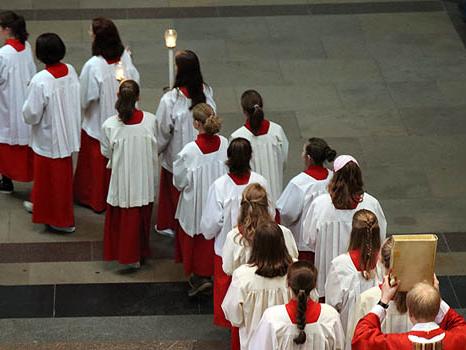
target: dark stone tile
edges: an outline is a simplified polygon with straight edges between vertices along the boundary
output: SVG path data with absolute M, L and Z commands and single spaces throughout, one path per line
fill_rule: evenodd
M 229 342 L 215 341 L 206 341 L 198 340 L 194 342 L 193 346 L 193 350 L 229 350 L 230 348 L 230 344 Z
M 359 14 L 382 13 L 392 13 L 415 12 L 424 12 L 443 11 L 443 7 L 439 1 L 402 1 L 398 2 L 378 2 L 346 3 L 324 4 L 309 4 L 310 12 L 317 15 L 328 14 Z
M 217 7 L 209 7 L 183 7 L 163 8 L 159 8 L 159 18 L 189 18 L 210 17 L 218 17 L 218 11 Z
M 127 14 L 128 19 L 136 19 L 155 18 L 161 18 L 161 15 L 160 8 L 129 8 Z
M 454 290 L 457 298 L 460 305 L 459 307 L 462 308 L 466 308 L 466 276 L 449 276 L 450 280 Z
M 118 284 L 90 284 L 68 285 L 57 285 L 55 302 L 56 317 L 79 317 L 102 316 L 130 316 L 153 315 L 167 315 L 208 314 L 212 313 L 211 297 L 204 299 L 200 297 L 192 298 L 187 298 L 188 283 L 120 283 Z
M 218 12 L 220 17 L 243 17 L 266 16 L 275 16 L 298 15 L 305 15 L 309 14 L 309 9 L 308 5 L 263 5 L 261 6 L 222 6 L 218 7 Z
M 0 244 L 0 263 L 19 263 L 42 262 L 67 261 L 87 261 L 91 260 L 91 246 L 92 242 L 53 242 L 51 243 L 16 243 Z
M 159 234 L 153 234 L 151 241 L 151 245 L 152 257 L 158 259 L 166 259 L 174 257 L 174 244 L 175 246 L 174 238 L 167 237 Z
M 21 9 L 19 10 L 15 10 L 16 13 L 24 17 L 26 21 L 34 20 L 36 16 L 36 11 L 31 9 Z M 1 9 L 0 11 L 2 11 Z
M 449 249 L 453 252 L 466 252 L 466 233 L 458 233 L 454 232 L 456 233 L 444 233 Z
M 54 285 L 35 285 L 33 286 L 0 286 L 0 318 L 28 318 L 53 317 L 54 289 Z
M 78 19 L 86 20 L 90 20 L 96 17 L 105 17 L 115 19 L 126 19 L 128 14 L 128 9 L 124 8 L 103 8 L 89 9 L 84 9 L 74 10 L 78 12 Z
M 456 308 L 460 307 L 451 283 L 450 280 L 451 277 L 447 276 L 438 276 L 438 278 L 440 285 L 440 292 L 443 300 L 444 300 L 448 303 L 450 307 Z

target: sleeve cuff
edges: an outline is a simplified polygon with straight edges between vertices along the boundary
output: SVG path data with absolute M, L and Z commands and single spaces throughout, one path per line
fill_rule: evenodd
M 438 324 L 442 323 L 443 319 L 450 309 L 450 307 L 446 302 L 442 300 L 440 306 L 439 311 L 435 319 L 435 322 Z
M 381 306 L 377 304 L 372 308 L 370 312 L 376 315 L 379 319 L 381 323 L 382 323 L 386 315 L 386 310 Z

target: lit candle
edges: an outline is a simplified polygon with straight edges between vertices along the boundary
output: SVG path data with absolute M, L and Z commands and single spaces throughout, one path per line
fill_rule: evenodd
M 115 74 L 116 80 L 120 82 L 121 83 L 124 79 L 125 81 L 125 70 L 123 65 L 121 61 L 119 61 L 116 66 L 115 69 Z
M 175 73 L 174 66 L 175 68 L 174 58 L 174 54 L 176 46 L 177 34 L 176 30 L 172 29 L 167 29 L 165 32 L 164 36 L 165 40 L 165 44 L 168 49 L 169 67 L 169 89 L 173 88 L 175 79 Z

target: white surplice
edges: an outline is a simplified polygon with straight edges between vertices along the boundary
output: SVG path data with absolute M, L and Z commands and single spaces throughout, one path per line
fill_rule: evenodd
M 242 194 L 246 186 L 252 183 L 257 183 L 264 187 L 269 194 L 270 192 L 268 184 L 264 177 L 251 171 L 248 183 L 243 185 L 237 185 L 230 176 L 226 174 L 217 179 L 209 188 L 206 205 L 202 215 L 200 227 L 202 233 L 206 239 L 210 239 L 215 238 L 215 242 L 214 249 L 217 256 L 222 257 L 222 251 L 227 235 L 237 224 Z M 270 205 L 271 214 L 276 210 L 273 205 Z
M 311 176 L 303 172 L 292 178 L 277 202 L 277 208 L 280 214 L 281 223 L 290 228 L 294 235 L 299 251 L 312 251 L 303 237 L 303 220 L 313 200 L 321 194 L 327 192 L 327 186 L 333 175 L 333 172 L 329 171 L 327 178 L 323 180 L 317 180 Z
M 26 100 L 23 106 L 23 116 L 26 123 L 31 125 L 31 139 L 30 143 L 33 150 L 36 154 L 49 158 L 64 158 L 69 156 L 74 152 L 78 152 L 80 147 L 81 111 L 79 97 L 79 80 L 76 71 L 71 65 L 67 64 L 68 71 L 67 75 L 56 79 L 49 71 L 43 70 L 34 75 L 28 87 Z
M 15 48 L 7 44 L 0 48 L 0 143 L 12 145 L 28 145 L 30 140 L 30 126 L 25 123 L 23 118 L 22 111 L 23 105 L 26 99 L 27 87 L 30 81 L 36 72 L 36 67 L 34 61 L 30 44 L 26 41 L 24 50 L 18 52 Z
M 241 235 L 237 226 L 228 233 L 223 247 L 222 256 L 223 265 L 222 266 L 224 272 L 228 275 L 232 275 L 234 270 L 240 266 L 247 263 L 250 257 L 252 248 L 250 247 L 245 239 L 241 239 Z M 288 252 L 293 260 L 297 260 L 299 255 L 293 235 L 289 229 L 281 225 L 280 225 Z
M 100 141 L 101 141 L 101 127 L 106 119 L 117 114 L 115 107 L 116 100 L 120 83 L 117 79 L 119 63 L 114 63 L 110 64 L 101 56 L 92 56 L 84 65 L 80 74 L 81 90 L 81 105 L 84 114 L 82 127 L 89 136 Z M 120 63 L 123 70 L 125 79 L 135 80 L 139 84 L 139 74 L 132 62 L 129 52 L 126 49 L 121 56 Z
M 381 241 L 385 240 L 387 224 L 383 211 L 378 201 L 374 197 L 367 193 L 363 193 L 362 200 L 355 209 L 341 210 L 334 207 L 329 193 L 318 196 L 312 203 L 303 222 L 303 239 L 315 253 L 315 265 L 319 272 L 317 286 L 320 297 L 325 295 L 324 287 L 327 275 L 330 268 L 330 263 L 334 258 L 348 250 L 349 240 L 352 227 L 352 221 L 354 213 L 361 209 L 368 209 L 376 215 L 379 224 Z
M 256 136 L 244 126 L 232 133 L 230 140 L 240 137 L 244 138 L 250 141 L 253 152 L 251 162 L 251 166 L 252 170 L 264 176 L 270 185 L 272 200 L 275 204 L 281 193 L 283 188 L 283 174 L 288 155 L 289 142 L 281 126 L 275 123 L 270 121 L 270 125 L 267 134 Z
M 220 145 L 217 151 L 205 154 L 201 150 L 197 144 L 193 141 L 184 146 L 173 164 L 173 185 L 181 192 L 175 216 L 178 220 L 183 230 L 191 237 L 201 233 L 200 225 L 202 214 L 206 205 L 209 186 L 218 178 L 227 172 L 226 166 L 228 142 L 226 138 L 220 135 Z
M 379 284 L 382 280 L 382 276 L 380 268 L 376 268 L 374 272 L 374 276 L 368 280 L 363 277 L 361 271 L 357 270 L 348 252 L 338 256 L 332 260 L 325 285 L 325 302 L 334 307 L 339 312 L 343 329 L 346 335 L 349 317 L 354 311 L 354 306 L 359 295 L 365 291 Z M 346 345 L 346 349 L 351 350 L 351 337 L 347 338 L 349 341 Z
M 313 323 L 307 323 L 304 329 L 306 336 L 306 342 L 301 345 L 295 344 L 293 340 L 299 333 L 297 325 L 292 322 L 287 312 L 285 305 L 279 305 L 268 308 L 264 313 L 261 320 L 254 333 L 249 344 L 249 350 L 339 350 L 343 349 L 345 339 L 338 312 L 332 307 L 325 304 L 321 304 L 321 311 L 317 322 Z
M 155 115 L 143 111 L 143 120 L 137 124 L 125 124 L 116 116 L 112 116 L 105 121 L 102 128 L 101 152 L 108 160 L 107 168 L 112 169 L 107 199 L 107 203 L 113 206 L 123 208 L 139 207 L 154 202 L 155 196 L 155 186 L 158 174 L 158 161 L 157 142 L 155 136 Z
M 161 166 L 173 174 L 173 164 L 177 155 L 187 143 L 194 141 L 197 134 L 197 130 L 195 130 L 193 125 L 192 110 L 189 109 L 193 101 L 184 95 L 179 88 L 174 88 L 164 94 L 161 99 L 158 107 L 156 113 L 157 132 L 156 136 L 159 143 L 159 153 L 161 157 Z M 204 93 L 206 97 L 206 102 L 216 111 L 216 105 L 213 99 L 213 92 L 211 87 L 204 85 Z
M 265 310 L 269 307 L 276 305 L 281 305 L 287 303 L 291 296 L 286 281 L 286 276 L 271 278 L 266 278 L 256 274 L 257 267 L 248 265 L 242 265 L 234 271 L 229 289 L 223 301 L 222 306 L 226 319 L 230 321 L 232 325 L 239 328 L 240 341 L 242 350 L 248 349 L 249 341 L 259 322 Z

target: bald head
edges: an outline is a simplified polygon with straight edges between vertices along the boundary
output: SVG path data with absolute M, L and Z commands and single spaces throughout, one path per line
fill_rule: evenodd
M 416 323 L 423 322 L 430 322 L 434 321 L 439 311 L 441 299 L 439 292 L 432 285 L 425 283 L 418 283 L 408 292 L 406 302 L 408 309 L 410 317 L 416 321 Z

